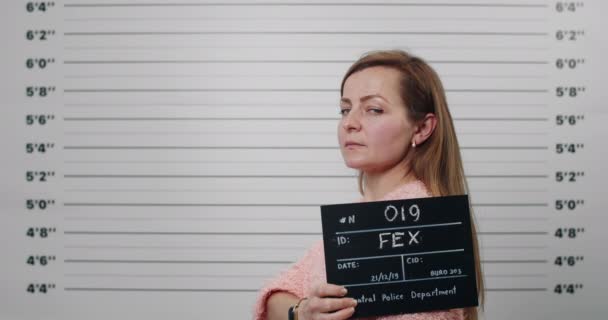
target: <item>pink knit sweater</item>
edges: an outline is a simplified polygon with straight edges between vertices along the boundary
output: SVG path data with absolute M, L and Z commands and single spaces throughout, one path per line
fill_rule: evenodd
M 308 250 L 302 258 L 277 277 L 269 282 L 260 292 L 254 308 L 254 320 L 265 320 L 267 312 L 266 305 L 268 299 L 274 292 L 288 292 L 298 297 L 303 297 L 310 296 L 313 287 L 317 284 L 326 282 L 326 274 L 323 245 L 323 241 L 319 240 Z M 377 317 L 367 319 L 388 320 L 460 320 L 464 319 L 464 313 L 463 309 L 453 309 L 449 310 Z M 416 181 L 399 186 L 394 190 L 385 195 L 381 200 L 390 200 L 429 197 L 430 193 L 421 181 Z

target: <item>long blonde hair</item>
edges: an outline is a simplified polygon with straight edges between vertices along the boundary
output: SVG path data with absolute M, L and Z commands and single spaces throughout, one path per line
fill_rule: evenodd
M 434 113 L 437 119 L 437 124 L 431 136 L 424 142 L 414 148 L 410 148 L 407 156 L 412 173 L 425 184 L 433 196 L 440 196 L 468 194 L 468 187 L 464 172 L 460 150 L 451 115 L 449 111 L 444 89 L 437 73 L 422 59 L 401 50 L 372 51 L 365 54 L 350 67 L 343 78 L 341 86 L 341 96 L 343 95 L 344 85 L 348 77 L 354 73 L 367 68 L 379 66 L 395 69 L 400 72 L 400 95 L 407 109 L 407 116 L 415 123 L 422 121 L 427 113 Z M 476 278 L 480 305 L 483 309 L 484 293 L 484 283 L 473 211 L 470 209 L 474 256 L 476 267 Z M 466 318 L 472 320 L 478 319 L 478 311 L 476 307 L 466 308 Z M 364 174 L 360 171 L 358 181 L 360 193 L 363 193 Z

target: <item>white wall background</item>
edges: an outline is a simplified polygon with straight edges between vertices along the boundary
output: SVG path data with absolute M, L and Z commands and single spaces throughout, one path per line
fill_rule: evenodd
M 250 318 L 253 299 L 263 282 L 297 259 L 311 242 L 320 238 L 319 204 L 350 202 L 357 198 L 355 174 L 342 165 L 335 136 L 340 80 L 349 65 L 367 50 L 402 48 L 426 58 L 442 77 L 457 128 L 480 231 L 487 288 L 486 319 L 597 319 L 603 317 L 606 283 L 604 195 L 607 115 L 602 77 L 606 71 L 605 1 L 520 1 L 298 1 L 115 1 L 74 0 L 45 2 L 45 11 L 27 1 L 2 2 L 2 66 L 2 190 L 0 319 L 157 319 Z M 555 238 L 557 228 L 575 228 L 576 238 Z M 562 171 L 579 173 L 574 182 L 556 180 Z M 27 143 L 53 144 L 43 152 L 27 150 Z M 574 152 L 557 153 L 557 144 L 577 144 Z M 574 284 L 574 293 L 555 293 L 556 286 Z M 575 209 L 556 208 L 559 200 L 574 200 Z M 556 257 L 572 257 L 574 265 L 556 266 Z M 576 87 L 576 96 L 557 96 L 563 87 Z M 40 40 L 41 30 L 53 30 L 46 40 Z M 577 64 L 559 68 L 558 59 Z M 47 182 L 40 182 L 41 172 L 48 173 Z M 34 210 L 27 207 L 27 200 L 36 201 Z M 574 115 L 561 125 L 557 118 Z M 40 200 L 52 201 L 42 210 Z M 51 88 L 42 97 L 40 87 Z M 33 227 L 34 238 L 26 234 Z

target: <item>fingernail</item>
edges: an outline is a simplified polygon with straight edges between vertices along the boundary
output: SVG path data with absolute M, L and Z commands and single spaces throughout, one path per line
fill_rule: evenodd
M 343 288 L 342 291 L 343 294 L 346 294 L 348 292 L 346 288 Z
M 358 302 L 357 301 L 356 299 L 352 299 L 352 302 L 353 306 L 356 306 Z

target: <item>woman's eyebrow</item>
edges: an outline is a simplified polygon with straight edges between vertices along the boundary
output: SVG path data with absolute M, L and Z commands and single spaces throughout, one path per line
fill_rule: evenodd
M 370 99 L 375 98 L 379 98 L 383 100 L 388 103 L 389 101 L 385 98 L 382 96 L 378 94 L 370 94 L 372 95 L 367 95 L 363 97 L 360 98 L 360 101 L 363 102 Z M 348 98 L 346 98 L 342 97 L 340 101 L 349 104 L 351 104 L 351 100 Z
M 378 94 L 371 94 L 373 95 L 368 95 L 361 98 L 360 100 L 361 102 L 374 98 L 379 98 L 385 101 L 386 102 L 388 102 L 388 100 L 382 96 Z
M 347 98 L 344 98 L 344 97 L 340 99 L 341 104 L 342 103 L 346 103 L 350 105 L 351 104 L 351 100 Z

